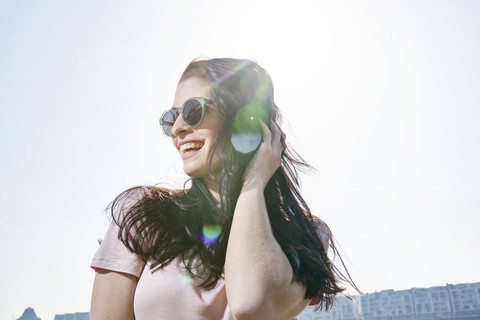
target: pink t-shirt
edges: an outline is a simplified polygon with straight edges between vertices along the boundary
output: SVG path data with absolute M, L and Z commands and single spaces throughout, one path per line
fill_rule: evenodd
M 182 261 L 177 258 L 164 268 L 152 273 L 149 263 L 145 264 L 139 256 L 130 252 L 118 238 L 118 232 L 119 228 L 116 223 L 112 222 L 91 264 L 92 269 L 103 269 L 130 274 L 139 278 L 134 297 L 134 311 L 136 320 L 168 320 L 177 319 L 234 320 L 230 312 L 226 295 L 224 279 L 220 278 L 215 287 L 208 290 L 198 286 L 200 280 L 192 280 L 184 269 Z
M 233 319 L 228 306 L 225 288 L 224 279 L 219 279 L 215 287 L 209 290 L 199 287 L 199 280 L 192 280 L 184 269 L 183 264 L 178 258 L 161 270 L 152 273 L 150 266 L 145 264 L 139 256 L 130 252 L 118 238 L 118 226 L 112 222 L 92 262 L 91 267 L 131 274 L 139 278 L 134 298 L 134 312 L 137 320 L 163 319 L 167 320 L 176 319 L 201 319 L 210 320 L 214 319 L 229 320 Z

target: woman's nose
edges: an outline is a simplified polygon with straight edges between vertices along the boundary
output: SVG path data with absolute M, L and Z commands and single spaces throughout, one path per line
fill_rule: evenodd
M 183 119 L 183 114 L 180 113 L 175 121 L 173 126 L 172 129 L 172 133 L 174 136 L 178 136 L 181 133 L 190 129 L 191 129 L 185 122 Z

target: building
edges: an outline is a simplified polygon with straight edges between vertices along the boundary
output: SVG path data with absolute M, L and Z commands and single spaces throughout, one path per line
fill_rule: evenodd
M 74 313 L 72 314 L 70 313 L 62 315 L 55 315 L 55 316 L 54 320 L 89 320 L 89 312 L 86 312 L 82 313 Z
M 353 296 L 351 300 L 341 297 L 331 310 L 315 312 L 312 307 L 307 308 L 297 319 L 302 320 L 423 320 L 480 320 L 480 282 L 478 283 L 462 284 L 425 288 L 414 288 L 407 290 L 384 290 L 362 296 Z
M 359 302 L 360 296 L 354 296 L 350 298 L 341 296 L 337 298 L 337 299 L 333 307 L 327 311 L 314 311 L 315 307 L 313 306 L 307 308 L 298 318 L 300 320 L 340 320 L 338 319 L 347 320 L 354 320 L 361 319 L 361 316 L 359 306 L 360 306 Z

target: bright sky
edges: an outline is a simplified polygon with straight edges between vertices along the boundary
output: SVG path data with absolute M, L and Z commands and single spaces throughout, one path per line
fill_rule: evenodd
M 274 80 L 277 103 L 284 112 L 286 132 L 292 145 L 319 170 L 303 179 L 303 192 L 314 212 L 328 223 L 343 250 L 355 281 L 364 292 L 480 281 L 480 61 L 480 5 L 478 1 L 236 1 L 7 1 L 0 1 L 0 151 L 0 213 L 0 249 L 3 261 L 0 274 L 0 319 L 16 319 L 30 305 L 43 320 L 52 320 L 55 314 L 88 311 L 94 273 L 88 266 L 109 221 L 103 210 L 119 192 L 134 185 L 159 183 L 182 184 L 181 161 L 158 126 L 158 116 L 172 104 L 176 82 L 188 62 L 197 56 L 253 58 L 269 70 Z

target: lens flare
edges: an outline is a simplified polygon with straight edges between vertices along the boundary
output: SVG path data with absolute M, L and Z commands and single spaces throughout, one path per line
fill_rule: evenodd
M 214 83 L 214 86 L 217 86 L 226 81 L 231 77 L 235 75 L 251 64 L 251 62 L 247 60 L 243 60 L 245 61 L 242 61 L 233 68 L 230 72 L 226 72 L 223 76 L 218 79 L 216 83 Z
M 203 244 L 207 246 L 211 246 L 216 243 L 222 231 L 222 227 L 219 225 L 206 225 L 202 228 L 202 232 L 201 239 Z
M 270 86 L 266 83 L 263 82 L 262 84 L 261 82 L 255 91 L 255 94 L 256 98 L 262 101 L 266 99 L 269 95 L 270 91 Z
M 190 276 L 185 274 L 186 275 L 181 275 L 180 278 L 180 282 L 182 286 L 185 286 L 193 282 L 193 280 Z
M 262 135 L 257 133 L 252 134 L 242 133 L 244 134 L 234 133 L 232 136 L 231 141 L 236 151 L 243 153 L 249 153 L 256 150 L 257 148 L 260 144 L 262 140 Z
M 232 134 L 231 141 L 234 148 L 239 152 L 244 153 L 248 153 L 256 150 L 261 143 L 263 135 L 259 120 L 266 122 L 267 120 L 267 114 L 260 104 L 250 103 L 245 106 L 236 113 L 234 124 L 234 133 Z

